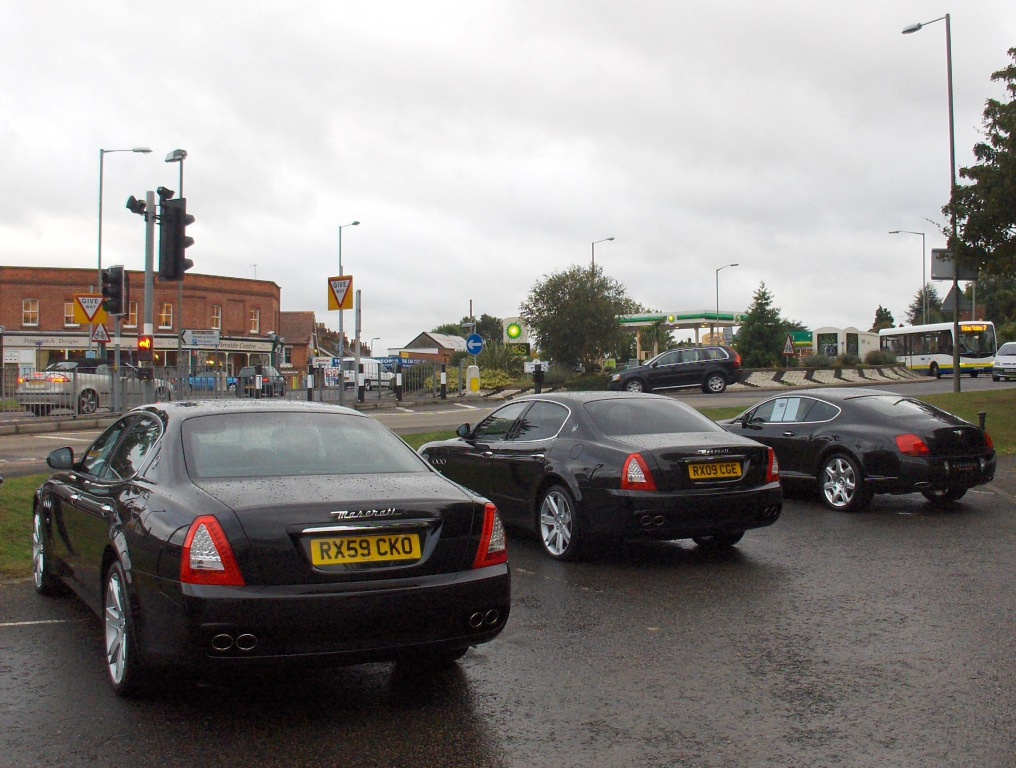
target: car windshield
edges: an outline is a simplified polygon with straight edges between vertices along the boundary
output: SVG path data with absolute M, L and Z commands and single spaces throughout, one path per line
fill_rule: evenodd
M 1016 356 L 1016 342 L 1007 342 L 998 349 L 997 356 Z
M 194 478 L 277 477 L 299 475 L 336 475 L 372 473 L 420 473 L 429 471 L 425 463 L 398 437 L 372 419 L 345 414 L 261 411 L 245 413 L 218 414 L 187 419 L 182 428 L 184 455 L 188 471 Z
M 926 403 L 909 398 L 891 395 L 872 395 L 857 398 L 855 402 L 881 415 L 892 417 L 903 417 L 917 415 L 943 415 L 942 411 Z
M 609 436 L 669 433 L 723 431 L 716 423 L 696 411 L 668 398 L 623 398 L 596 400 L 585 404 L 585 410 L 600 429 Z

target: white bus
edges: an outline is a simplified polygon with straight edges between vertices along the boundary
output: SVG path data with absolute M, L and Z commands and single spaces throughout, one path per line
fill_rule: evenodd
M 899 362 L 914 370 L 923 372 L 935 377 L 953 373 L 953 322 L 938 323 L 883 329 L 879 331 L 880 349 L 893 352 Z M 968 321 L 959 323 L 960 372 L 976 377 L 980 372 L 991 373 L 993 359 L 996 353 L 996 339 L 994 326 L 991 321 Z

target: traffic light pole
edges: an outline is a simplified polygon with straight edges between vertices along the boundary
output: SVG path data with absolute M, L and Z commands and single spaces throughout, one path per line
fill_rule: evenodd
M 150 335 L 154 340 L 154 249 L 156 216 L 155 193 L 150 190 L 146 192 L 146 203 L 145 270 L 144 293 L 144 335 Z M 154 398 L 154 377 L 143 382 L 142 387 L 146 402 L 152 402 Z M 154 342 L 153 345 L 153 361 L 149 364 L 154 367 Z

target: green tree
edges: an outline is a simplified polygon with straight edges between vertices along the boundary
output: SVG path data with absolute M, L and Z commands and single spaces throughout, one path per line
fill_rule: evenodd
M 762 282 L 753 297 L 753 301 L 743 319 L 736 341 L 738 351 L 742 355 L 744 368 L 763 368 L 782 364 L 782 356 L 786 336 L 787 324 L 782 319 L 779 311 L 773 304 L 773 296 Z
M 959 176 L 971 183 L 957 185 L 943 211 L 951 220 L 954 215 L 957 225 L 957 240 L 950 239 L 950 247 L 959 263 L 977 265 L 985 274 L 1009 277 L 1016 275 L 1016 48 L 1010 48 L 1007 53 L 1014 63 L 992 74 L 991 81 L 1004 83 L 1009 101 L 988 99 L 983 114 L 985 140 L 974 145 L 973 151 L 976 161 L 973 166 L 960 168 Z M 951 236 L 951 229 L 944 233 Z
M 520 315 L 528 325 L 539 349 L 551 360 L 561 365 L 572 367 L 580 365 L 588 369 L 608 354 L 624 348 L 627 339 L 617 319 L 618 315 L 627 313 L 632 304 L 621 285 L 615 280 L 606 276 L 599 266 L 588 267 L 574 266 L 566 271 L 552 274 L 534 286 L 520 308 Z
M 890 328 L 895 326 L 895 321 L 891 311 L 879 305 L 875 313 L 875 317 L 874 322 L 871 328 L 871 332 L 876 332 L 884 328 Z
M 945 312 L 942 308 L 942 300 L 939 296 L 936 287 L 930 283 L 925 286 L 924 290 L 919 290 L 915 295 L 905 314 L 905 322 L 911 325 L 924 324 L 924 310 L 925 294 L 927 294 L 928 311 L 927 323 L 937 323 L 950 321 L 952 317 L 951 313 Z
M 484 339 L 485 346 L 503 341 L 503 319 L 484 314 L 477 320 L 465 315 L 459 323 L 445 323 L 434 328 L 431 332 L 447 335 L 466 337 L 473 332 L 473 323 L 475 323 L 475 332 Z

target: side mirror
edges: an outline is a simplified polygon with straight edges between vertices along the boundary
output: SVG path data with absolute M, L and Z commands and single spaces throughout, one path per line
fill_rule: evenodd
M 54 450 L 47 456 L 47 465 L 54 469 L 62 470 L 71 469 L 74 463 L 73 450 L 69 447 L 65 447 Z
M 456 435 L 461 438 L 467 438 L 471 431 L 471 427 L 468 423 L 464 423 L 459 426 L 456 430 Z

